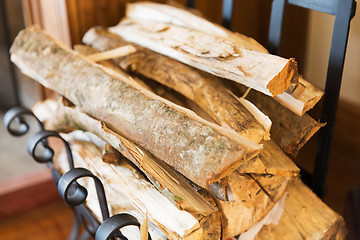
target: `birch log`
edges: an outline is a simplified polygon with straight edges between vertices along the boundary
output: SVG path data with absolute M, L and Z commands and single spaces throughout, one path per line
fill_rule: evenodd
M 121 36 L 126 40 L 150 49 L 154 51 L 218 76 L 241 83 L 271 96 L 275 96 L 284 92 L 290 84 L 291 81 L 298 81 L 292 77 L 297 74 L 296 62 L 292 59 L 288 60 L 275 56 L 241 48 L 237 44 L 222 38 L 186 28 L 159 22 L 139 21 L 125 19 L 119 24 L 109 30 Z
M 126 14 L 129 19 L 140 20 L 153 21 L 167 23 L 207 33 L 208 34 L 221 37 L 233 42 L 246 49 L 267 53 L 269 52 L 263 46 L 253 39 L 236 32 L 232 32 L 217 24 L 208 21 L 186 10 L 167 5 L 150 2 L 135 2 L 127 5 Z M 285 93 L 276 96 L 275 99 L 287 108 L 300 116 L 310 109 L 321 99 L 323 92 L 315 87 L 300 76 L 299 79 L 299 84 L 294 85 L 297 87 L 288 87 Z
M 225 87 L 221 81 L 215 77 L 190 67 L 179 62 L 134 44 L 136 49 L 136 53 L 123 57 L 114 59 L 115 62 L 125 71 L 149 78 L 175 90 L 193 101 L 201 107 L 215 120 L 222 126 L 232 128 L 241 135 L 255 142 L 260 142 L 263 138 L 268 139 L 269 136 L 270 126 L 265 126 L 256 119 Z M 85 43 L 103 51 L 127 45 L 129 43 L 117 35 L 111 33 L 100 27 L 96 27 L 89 30 L 85 35 L 83 39 Z
M 91 132 L 110 144 L 114 148 L 120 152 L 138 167 L 139 167 L 148 178 L 163 194 L 167 196 L 172 203 L 179 208 L 198 215 L 207 216 L 217 210 L 197 192 L 193 188 L 182 176 L 167 165 L 164 162 L 160 161 L 144 149 L 131 142 L 107 128 L 105 124 L 83 113 L 76 108 L 67 106 L 60 101 L 54 109 L 53 99 L 45 101 L 34 106 L 33 111 L 40 120 L 45 122 L 46 129 L 58 131 L 70 131 L 76 129 Z
M 259 140 L 259 134 L 244 134 L 250 130 L 241 130 L 245 128 L 251 128 L 252 124 L 241 124 L 246 116 L 241 104 L 244 99 L 239 99 L 234 96 L 219 79 L 203 73 L 189 67 L 178 62 L 150 51 L 139 46 L 134 45 L 137 50 L 136 53 L 129 56 L 113 59 L 122 69 L 130 72 L 134 72 L 155 80 L 182 93 L 204 109 L 211 117 L 224 126 L 226 125 L 241 134 L 253 140 Z M 277 175 L 281 174 L 284 175 L 293 176 L 297 174 L 299 170 L 275 143 L 267 143 L 267 141 L 263 141 L 265 148 L 261 153 L 261 161 L 267 162 L 267 166 L 263 165 L 262 170 L 255 170 L 255 174 L 261 172 Z M 111 33 L 100 27 L 96 27 L 89 30 L 83 38 L 84 42 L 95 47 L 100 50 L 104 51 L 129 44 L 120 37 Z M 284 131 L 278 127 L 278 132 L 273 133 L 278 138 L 294 138 L 293 131 Z M 291 125 L 291 119 L 300 117 L 292 117 L 290 112 L 290 117 L 284 118 L 277 116 L 276 112 L 271 112 L 271 117 L 278 119 L 286 119 Z M 242 167 L 248 173 L 257 165 L 252 163 L 251 165 Z M 272 161 L 272 158 L 277 159 L 277 161 Z M 300 123 L 297 120 L 294 125 Z M 280 105 L 275 102 L 274 105 Z M 302 139 L 303 135 L 298 138 Z M 269 101 L 273 100 L 269 97 Z M 254 133 L 254 129 L 250 131 Z M 266 110 L 267 114 L 270 111 Z M 194 109 L 190 109 L 196 112 Z
M 217 227 L 209 228 L 208 224 L 220 224 L 220 221 L 201 221 L 184 210 L 180 210 L 173 206 L 170 201 L 160 194 L 156 188 L 144 178 L 140 172 L 124 158 L 119 160 L 117 165 L 103 163 L 101 151 L 93 143 L 74 140 L 72 136 L 66 136 L 67 140 L 71 140 L 71 147 L 76 157 L 77 166 L 84 166 L 103 180 L 104 186 L 107 185 L 106 189 L 115 192 L 107 196 L 107 200 L 110 205 L 117 205 L 118 197 L 125 197 L 138 212 L 141 213 L 143 219 L 148 215 L 149 220 L 154 223 L 171 239 L 220 239 L 221 225 L 217 225 Z M 204 238 L 205 230 L 216 230 L 219 233 L 207 233 L 215 238 Z M 98 212 L 98 209 L 93 209 L 93 212 Z M 92 206 L 97 207 L 94 203 Z
M 255 91 L 250 91 L 246 98 L 253 103 L 265 114 L 272 120 L 272 127 L 270 132 L 272 138 L 281 148 L 284 152 L 290 155 L 295 157 L 299 151 L 305 144 L 323 125 L 312 118 L 307 114 L 302 115 L 304 116 L 299 116 L 295 114 L 277 102 L 272 100 L 271 98 Z M 240 96 L 246 90 L 242 86 Z
M 324 203 L 307 187 L 302 183 L 300 179 L 298 179 L 289 185 L 284 204 L 284 211 L 277 225 L 272 224 L 265 226 L 255 238 L 257 240 L 266 240 L 270 239 L 285 240 L 289 239 L 296 240 L 308 239 L 311 240 L 328 240 L 333 239 L 338 240 L 345 239 L 346 235 L 346 229 L 344 221 L 342 217 L 332 210 Z
M 224 216 L 223 219 L 223 237 L 226 238 L 233 237 L 248 230 L 268 214 L 269 212 L 286 192 L 288 184 L 291 178 L 286 176 L 276 176 L 267 174 L 263 175 L 251 174 L 241 174 L 237 172 L 233 172 L 228 178 L 219 183 L 219 187 L 225 189 L 226 198 L 222 200 L 217 198 L 217 203 Z
M 246 88 L 237 85 L 221 82 L 216 78 L 198 71 L 166 57 L 150 51 L 134 44 L 137 50 L 136 53 L 125 57 L 113 59 L 123 70 L 153 79 L 180 92 L 187 97 L 191 99 L 205 110 L 211 117 L 224 126 L 229 126 L 239 133 L 255 141 L 260 139 L 260 134 L 255 134 L 255 129 L 257 133 L 261 130 L 253 128 L 248 123 L 244 126 L 250 130 L 244 130 L 243 123 L 245 120 L 244 111 L 238 111 L 243 108 L 239 104 L 239 99 L 237 99 L 224 87 L 234 89 L 239 88 L 242 96 Z M 298 151 L 317 131 L 322 126 L 306 114 L 301 117 L 294 114 L 278 103 L 271 98 L 257 92 L 251 91 L 247 98 L 271 119 L 274 125 L 271 130 L 271 135 L 286 153 L 295 156 Z M 83 38 L 84 42 L 102 51 L 104 51 L 128 44 L 129 43 L 117 35 L 110 33 L 101 27 L 97 27 L 89 30 Z M 293 126 L 300 126 L 294 130 Z
M 122 75 L 93 63 L 82 56 L 74 54 L 73 50 L 65 48 L 36 27 L 31 27 L 22 31 L 15 40 L 11 49 L 11 60 L 26 74 L 40 82 L 46 87 L 53 89 L 67 98 L 86 113 L 103 121 L 113 130 L 136 142 L 160 159 L 172 166 L 191 180 L 206 189 L 210 184 L 227 175 L 258 153 L 261 147 L 234 132 L 210 123 L 202 119 L 192 112 L 163 99 L 143 88 L 126 75 Z

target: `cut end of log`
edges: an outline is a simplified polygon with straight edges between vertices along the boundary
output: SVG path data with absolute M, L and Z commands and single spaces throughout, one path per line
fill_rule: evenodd
M 267 84 L 266 88 L 268 89 L 272 96 L 276 96 L 285 92 L 288 87 L 289 87 L 290 83 L 296 83 L 298 80 L 297 65 L 296 61 L 292 58 L 291 58 L 284 67 L 282 71 L 281 71 Z

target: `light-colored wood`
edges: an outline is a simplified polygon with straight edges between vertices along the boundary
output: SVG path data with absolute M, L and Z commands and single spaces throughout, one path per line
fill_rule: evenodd
M 292 156 L 296 156 L 298 152 L 305 144 L 323 125 L 316 121 L 307 114 L 299 116 L 271 98 L 253 90 L 245 97 L 251 102 L 272 120 L 272 127 L 270 131 L 271 137 L 281 148 L 286 153 Z M 238 85 L 236 86 L 232 85 L 233 89 L 239 89 L 240 91 L 239 95 L 242 95 L 246 91 L 245 87 Z
M 162 4 L 147 2 L 140 2 L 129 4 L 127 10 L 127 16 L 132 19 L 154 21 L 168 23 L 207 33 L 227 39 L 236 43 L 240 46 L 247 49 L 267 53 L 269 52 L 263 46 L 253 39 L 236 32 L 232 32 L 215 23 L 212 23 L 188 11 L 171 6 Z M 321 99 L 323 92 L 315 87 L 300 76 L 299 79 L 299 83 L 300 87 L 304 88 L 301 94 L 292 91 L 292 88 L 288 88 L 284 93 L 275 97 L 276 100 L 289 109 L 300 116 L 302 115 L 310 109 Z
M 131 142 L 107 128 L 105 124 L 97 120 L 92 118 L 75 108 L 65 106 L 61 103 L 58 104 L 57 109 L 53 106 L 52 100 L 48 100 L 40 104 L 38 104 L 32 109 L 38 118 L 45 122 L 47 129 L 61 131 L 69 131 L 73 129 L 81 129 L 91 132 L 107 142 L 125 156 L 143 171 L 152 182 L 156 186 L 165 194 L 166 193 L 171 202 L 179 208 L 190 212 L 194 212 L 201 215 L 206 216 L 217 210 L 200 196 L 197 191 L 193 189 L 187 181 L 175 171 L 163 162 L 158 160 L 147 151 Z
M 166 86 L 175 90 L 193 101 L 201 107 L 218 123 L 222 126 L 233 129 L 241 135 L 255 142 L 259 142 L 263 139 L 268 139 L 271 122 L 265 126 L 255 118 L 252 112 L 248 110 L 230 91 L 226 89 L 223 83 L 215 77 L 195 69 L 162 55 L 136 45 L 133 46 L 137 49 L 137 52 L 128 56 L 114 59 L 115 62 L 125 71 L 154 80 Z M 106 51 L 129 44 L 119 36 L 111 33 L 100 27 L 89 29 L 82 40 L 86 43 L 102 51 Z
M 206 121 L 190 111 L 161 98 L 142 87 L 126 75 L 105 68 L 95 64 L 82 56 L 74 54 L 72 50 L 62 46 L 36 27 L 31 27 L 21 32 L 15 40 L 11 49 L 11 59 L 24 73 L 40 82 L 45 86 L 53 89 L 67 98 L 85 112 L 107 123 L 110 128 L 136 142 L 141 146 L 148 150 L 158 158 L 166 162 L 194 182 L 205 188 L 212 183 L 225 176 L 258 153 L 261 147 L 238 134 L 232 131 Z
M 236 42 L 240 46 L 250 50 L 255 50 L 261 52 L 268 52 L 263 46 L 253 39 L 249 37 L 243 35 L 239 33 L 232 32 L 221 26 L 206 20 L 203 18 L 193 13 L 182 8 L 182 9 L 173 5 L 171 6 L 169 5 L 143 1 L 144 2 L 137 2 L 128 4 L 126 11 L 126 16 L 131 19 L 137 20 L 154 21 L 160 22 L 167 23 L 207 33 L 208 34 L 224 38 L 230 41 Z
M 128 55 L 135 52 L 136 50 L 133 46 L 129 45 L 125 46 L 124 46 L 110 50 L 105 52 L 101 52 L 90 55 L 87 56 L 88 59 L 92 61 L 97 62 L 105 60 L 111 59 Z
M 140 222 L 144 221 L 147 214 L 149 219 L 149 228 L 153 228 L 151 232 L 156 232 L 156 224 L 170 239 L 211 239 L 203 237 L 206 230 L 211 230 L 208 225 L 203 216 L 193 216 L 184 210 L 177 209 L 168 199 L 161 195 L 157 189 L 140 174 L 139 170 L 129 163 L 126 158 L 119 159 L 116 165 L 104 163 L 101 159 L 101 150 L 91 142 L 76 140 L 75 132 L 64 137 L 71 142 L 71 146 L 75 159 L 76 166 L 87 168 L 102 179 L 104 185 L 108 185 L 104 189 L 113 192 L 106 197 L 110 206 L 119 202 L 121 198 L 127 198 L 127 201 L 133 206 L 129 206 L 129 210 L 137 210 L 141 215 Z M 91 205 L 93 213 L 100 217 L 100 213 L 96 208 L 96 200 L 94 203 L 87 201 L 88 206 Z M 58 158 L 62 161 L 61 167 L 66 166 L 66 156 L 64 153 L 62 158 Z M 161 234 L 157 233 L 156 239 L 162 238 Z M 221 232 L 221 225 L 215 231 Z M 213 239 L 220 239 L 220 233 L 217 238 L 210 238 Z M 76 134 L 84 134 L 82 133 L 76 132 Z M 90 188 L 89 183 L 86 188 Z M 119 212 L 113 212 L 114 215 Z M 125 205 L 121 206 L 126 209 Z M 219 220 L 218 224 L 222 224 Z M 215 234 L 209 233 L 213 236 Z
M 243 136 L 251 125 L 242 122 L 240 117 L 246 113 L 243 109 L 242 104 L 250 109 L 253 105 L 243 98 L 237 98 L 216 78 L 193 69 L 173 60 L 152 52 L 136 45 L 134 45 L 137 49 L 136 53 L 122 58 L 114 59 L 123 69 L 129 72 L 134 72 L 142 76 L 153 79 L 178 91 L 198 104 L 214 119 L 223 125 L 227 125 L 236 131 Z M 252 173 L 268 173 L 276 175 L 282 175 L 293 176 L 297 174 L 299 170 L 286 155 L 282 153 L 281 149 L 274 143 L 265 143 L 265 148 L 261 154 L 261 159 L 266 165 L 261 170 L 256 170 Z M 111 33 L 102 28 L 97 27 L 88 31 L 84 37 L 84 42 L 95 47 L 100 50 L 106 50 L 119 47 L 127 44 L 127 42 L 118 36 Z M 251 166 L 243 166 L 244 173 L 251 173 L 255 165 L 251 163 Z M 245 136 L 253 140 L 261 140 L 258 135 L 252 134 L 246 134 Z M 251 111 L 255 116 L 256 109 Z M 243 127 L 246 130 L 242 131 Z
M 325 240 L 330 239 L 345 239 L 346 232 L 345 223 L 341 216 L 332 210 L 324 203 L 307 187 L 298 179 L 289 185 L 288 191 L 284 203 L 284 212 L 278 224 L 278 225 L 271 224 L 264 227 L 256 237 L 255 240 L 282 239 L 291 239 L 296 240 L 308 239 L 310 240 L 321 239 Z
M 320 100 L 323 96 L 324 92 L 318 89 L 310 83 L 305 80 L 302 76 L 300 76 L 298 86 L 297 88 L 302 88 L 301 94 L 296 91 L 292 91 L 289 89 L 282 94 L 278 95 L 273 98 L 277 101 L 290 110 L 300 116 L 304 115 L 307 111 L 313 108 Z
M 135 43 L 152 50 L 175 59 L 184 63 L 224 78 L 238 82 L 262 92 L 268 95 L 274 96 L 283 93 L 289 85 L 291 81 L 297 81 L 293 77 L 297 71 L 296 62 L 292 59 L 288 60 L 275 56 L 241 48 L 237 44 L 222 38 L 186 28 L 164 23 L 145 21 L 137 21 L 129 19 L 124 19 L 121 23 L 109 30 L 119 35 L 129 42 Z
M 222 183 L 220 183 L 220 187 L 224 189 L 226 200 L 217 199 L 217 203 L 223 214 L 223 238 L 233 237 L 248 230 L 255 224 L 265 217 L 285 193 L 290 177 L 267 175 L 245 174 L 239 174 L 238 172 L 234 172 Z

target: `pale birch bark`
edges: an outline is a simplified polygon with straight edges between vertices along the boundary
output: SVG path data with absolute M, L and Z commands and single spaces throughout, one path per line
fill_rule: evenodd
M 259 142 L 263 139 L 268 139 L 271 123 L 265 126 L 258 120 L 254 116 L 242 103 L 227 90 L 222 82 L 215 77 L 190 67 L 179 62 L 134 44 L 136 49 L 136 53 L 123 57 L 114 59 L 115 62 L 125 71 L 131 74 L 136 74 L 153 80 L 175 90 L 193 101 L 201 107 L 216 121 L 222 126 L 234 129 L 239 134 L 255 142 Z M 105 51 L 127 45 L 126 41 L 117 35 L 111 33 L 102 28 L 97 27 L 89 30 L 84 36 L 83 41 L 87 44 L 101 51 Z
M 86 113 L 103 121 L 112 129 L 137 143 L 199 185 L 206 188 L 212 183 L 231 173 L 235 169 L 257 154 L 261 147 L 236 133 L 208 122 L 198 116 L 191 111 L 185 109 L 157 96 L 145 89 L 128 77 L 100 66 L 73 52 L 55 41 L 36 27 L 30 27 L 20 33 L 13 43 L 11 50 L 11 60 L 26 74 L 40 82 L 45 86 L 54 90 L 63 95 Z
M 137 21 L 129 19 L 125 19 L 116 26 L 110 28 L 110 31 L 119 35 L 126 40 L 150 49 L 161 54 L 168 56 L 184 63 L 221 77 L 238 82 L 252 88 L 271 96 L 275 96 L 284 92 L 290 84 L 298 79 L 292 77 L 297 74 L 296 62 L 292 59 L 288 60 L 276 56 L 242 48 L 236 44 L 225 39 L 194 30 L 164 23 L 147 21 Z
M 105 124 L 83 113 L 76 108 L 63 105 L 63 102 L 59 102 L 56 109 L 52 104 L 53 100 L 46 100 L 45 102 L 37 104 L 33 109 L 35 115 L 45 123 L 46 129 L 58 131 L 70 131 L 76 129 L 91 132 L 103 140 L 107 142 L 114 148 L 125 156 L 138 167 L 141 169 L 148 178 L 158 189 L 162 193 L 176 206 L 189 212 L 200 215 L 207 216 L 217 210 L 207 201 L 178 173 L 163 162 L 157 159 L 147 151 L 107 128 Z
M 236 43 L 240 46 L 247 49 L 267 53 L 269 52 L 263 46 L 253 39 L 236 32 L 232 32 L 219 25 L 210 22 L 186 10 L 167 5 L 150 2 L 137 2 L 135 3 L 128 4 L 126 14 L 128 18 L 136 20 L 144 20 L 162 22 L 184 27 L 227 39 Z M 282 94 L 275 97 L 276 100 L 293 112 L 301 116 L 310 109 L 321 99 L 323 92 L 315 87 L 304 79 L 303 77 L 299 76 L 299 86 L 297 86 L 298 90 L 294 92 L 292 87 L 290 87 Z
M 102 179 L 103 184 L 110 193 L 107 196 L 107 200 L 110 206 L 117 206 L 120 198 L 125 198 L 130 204 L 130 209 L 136 209 L 143 219 L 138 219 L 141 223 L 147 214 L 149 219 L 152 223 L 153 228 L 159 227 L 170 239 L 202 239 L 203 231 L 198 220 L 188 212 L 179 209 L 172 205 L 170 201 L 159 193 L 157 189 L 146 179 L 141 174 L 133 165 L 129 164 L 125 158 L 119 160 L 119 164 L 115 165 L 102 162 L 102 153 L 100 149 L 90 142 L 74 140 L 71 136 L 66 136 L 67 140 L 72 142 L 70 145 L 75 158 L 76 167 L 84 167 L 88 169 L 94 174 Z M 99 209 L 95 195 L 93 199 L 89 199 L 92 207 L 92 211 L 98 216 Z M 58 160 L 67 162 L 66 157 Z M 95 189 L 88 190 L 95 194 Z M 117 212 L 113 212 L 115 215 Z

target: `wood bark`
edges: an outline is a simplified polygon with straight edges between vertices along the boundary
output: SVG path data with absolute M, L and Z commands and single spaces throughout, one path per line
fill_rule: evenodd
M 332 210 L 324 203 L 307 187 L 298 179 L 289 185 L 284 204 L 284 211 L 277 225 L 271 224 L 263 227 L 259 234 L 254 238 L 257 240 L 277 239 L 281 240 L 289 239 L 298 240 L 307 239 L 311 240 L 320 239 L 326 240 L 331 239 L 337 239 L 335 240 L 345 239 L 346 233 L 346 229 L 344 221 L 342 217 Z
M 190 67 L 179 62 L 134 44 L 136 49 L 136 53 L 123 57 L 114 59 L 115 62 L 125 71 L 149 78 L 175 90 L 196 103 L 201 107 L 216 121 L 222 126 L 232 128 L 241 135 L 255 142 L 260 142 L 263 138 L 268 139 L 270 127 L 265 128 L 231 93 L 230 91 L 226 89 L 221 81 L 215 77 Z M 94 47 L 101 51 L 105 51 L 127 45 L 129 43 L 117 35 L 111 33 L 102 28 L 98 27 L 92 29 L 87 32 L 83 39 L 85 43 Z
M 142 76 L 153 79 L 180 92 L 184 95 L 192 100 L 201 107 L 214 119 L 222 125 L 228 126 L 236 131 L 240 134 L 254 140 L 260 140 L 258 134 L 254 134 L 254 130 L 251 130 L 252 124 L 248 121 L 243 120 L 249 113 L 246 115 L 246 109 L 241 105 L 241 101 L 230 92 L 219 79 L 203 73 L 173 60 L 136 45 L 134 45 L 137 50 L 134 54 L 120 58 L 113 59 L 124 70 L 130 72 L 134 72 Z M 261 169 L 255 170 L 255 173 L 268 173 L 276 175 L 283 174 L 290 176 L 298 174 L 298 169 L 286 155 L 275 144 L 265 143 L 265 149 L 259 154 L 262 154 L 261 160 L 268 164 Z M 120 37 L 109 32 L 102 28 L 97 27 L 92 29 L 87 32 L 84 38 L 84 42 L 102 51 L 104 51 L 129 44 Z M 242 166 L 246 173 L 253 171 L 249 167 L 256 167 L 255 163 L 250 166 Z M 282 134 L 290 134 L 292 138 L 292 132 L 284 132 L 281 130 L 275 135 L 282 138 Z M 269 163 L 276 164 L 269 167 Z M 278 159 L 272 162 L 271 158 Z M 275 113 L 271 114 L 276 118 Z M 250 131 L 250 135 L 245 133 Z M 251 120 L 252 123 L 257 120 Z M 192 110 L 197 113 L 196 109 Z
M 229 177 L 224 179 L 219 183 L 210 185 L 210 193 L 219 199 L 215 199 L 218 205 L 223 206 L 221 213 L 225 215 L 222 217 L 223 233 L 228 237 L 236 235 L 249 228 L 264 217 L 272 208 L 278 200 L 278 196 L 284 193 L 285 187 L 289 178 L 295 173 L 281 167 L 273 167 L 278 165 L 282 166 L 281 159 L 277 157 L 268 159 L 276 163 L 270 164 L 261 162 L 261 170 L 257 169 L 252 171 L 254 163 L 241 170 L 237 169 Z M 204 212 L 207 203 L 213 201 L 206 195 L 201 194 L 207 201 L 202 200 L 203 208 L 195 206 L 194 200 L 190 201 L 189 194 L 183 194 L 190 191 L 192 199 L 199 193 L 192 193 L 187 186 L 187 182 L 175 172 L 170 171 L 165 174 L 155 175 L 165 171 L 158 167 L 148 167 L 149 161 L 146 150 L 142 152 L 143 158 L 140 158 L 140 153 L 135 152 L 139 150 L 133 147 L 126 151 L 123 149 L 129 146 L 124 139 L 117 142 L 111 134 L 102 132 L 101 126 L 97 127 L 91 122 L 86 114 L 75 116 L 76 109 L 69 107 L 63 107 L 68 114 L 63 115 L 64 110 L 57 109 L 57 115 L 51 116 L 52 122 L 48 120 L 46 126 L 51 129 L 69 129 L 66 126 L 89 130 L 109 142 L 114 146 L 122 145 L 119 149 L 126 156 L 130 159 L 138 159 L 136 160 L 150 180 L 155 177 L 157 181 L 151 181 L 156 186 L 161 183 L 161 187 L 157 187 L 159 191 L 166 195 L 169 200 L 174 203 L 174 205 L 191 213 L 199 219 L 208 222 L 207 228 L 217 228 L 218 224 L 211 224 L 221 219 L 216 215 L 221 214 L 210 210 Z M 114 155 L 109 158 L 110 148 L 102 157 L 108 162 L 116 162 Z M 37 116 L 42 116 L 39 112 L 41 105 L 34 109 Z M 219 233 L 217 231 L 209 229 L 210 236 Z M 277 173 L 281 176 L 273 176 L 268 173 Z M 234 212 L 245 212 L 248 214 L 234 214 Z M 174 187 L 178 187 L 177 191 L 174 192 Z M 246 173 L 247 168 L 251 174 Z M 244 201 L 249 201 L 245 206 Z M 265 151 L 265 155 L 270 154 Z M 184 190 L 179 192 L 179 188 Z M 248 194 L 252 194 L 249 199 Z M 176 179 L 175 183 L 172 179 Z
M 296 62 L 292 59 L 288 60 L 275 56 L 241 48 L 236 44 L 225 39 L 198 31 L 165 23 L 145 21 L 137 21 L 129 19 L 125 19 L 121 23 L 109 30 L 119 35 L 129 42 L 135 43 L 172 58 L 218 76 L 241 83 L 271 96 L 275 96 L 284 92 L 292 81 L 298 81 L 293 77 L 297 72 Z
M 294 113 L 269 97 L 255 91 L 250 91 L 246 98 L 253 103 L 265 114 L 272 120 L 271 137 L 281 148 L 286 153 L 292 156 L 296 156 L 298 152 L 305 144 L 323 125 L 312 118 L 307 114 L 299 116 Z M 241 91 L 236 94 L 242 95 L 246 89 L 245 87 L 231 85 Z
M 186 211 L 177 209 L 168 199 L 161 195 L 157 189 L 131 164 L 125 158 L 119 159 L 116 165 L 104 163 L 102 160 L 102 154 L 100 149 L 92 143 L 87 141 L 78 141 L 68 134 L 67 139 L 71 141 L 71 146 L 76 160 L 75 161 L 77 167 L 85 167 L 102 179 L 103 184 L 108 192 L 107 199 L 110 206 L 114 205 L 118 207 L 122 197 L 130 203 L 129 210 L 137 210 L 137 215 L 141 215 L 140 223 L 144 221 L 146 214 L 152 223 L 153 233 L 158 227 L 171 239 L 220 239 L 221 228 L 220 221 L 212 221 L 209 219 L 205 220 L 203 216 L 193 216 Z M 87 201 L 88 206 L 90 205 L 93 212 L 96 216 L 101 216 L 95 195 L 93 198 Z M 95 188 L 89 188 L 89 192 L 95 193 Z M 217 236 L 217 238 L 206 238 L 205 234 L 213 237 Z M 66 163 L 67 159 L 65 158 L 58 159 Z M 119 207 L 127 209 L 128 205 L 124 205 Z M 216 226 L 209 226 L 209 224 L 219 224 Z M 209 230 L 217 232 L 204 233 Z M 215 213 L 215 220 L 219 215 Z M 156 236 L 162 236 L 158 232 Z M 120 212 L 114 212 L 111 214 L 116 214 Z M 91 187 L 89 183 L 87 187 Z
M 227 175 L 258 153 L 261 147 L 234 132 L 210 123 L 202 119 L 192 112 L 178 106 L 146 90 L 126 75 L 122 75 L 93 63 L 82 56 L 74 54 L 72 50 L 62 46 L 36 27 L 31 27 L 21 32 L 15 40 L 11 49 L 11 60 L 26 74 L 32 77 L 47 87 L 55 90 L 67 98 L 86 113 L 103 121 L 112 129 L 123 135 L 148 150 L 158 158 L 166 162 L 198 185 L 207 188 L 210 184 Z
M 265 217 L 285 193 L 291 177 L 285 176 L 276 176 L 268 174 L 261 175 L 253 174 L 241 174 L 237 172 L 233 172 L 227 179 L 222 182 L 220 182 L 218 187 L 222 188 L 227 196 L 225 200 L 217 199 L 217 203 L 224 216 L 223 219 L 223 238 L 233 237 L 250 229 L 255 224 Z
M 67 132 L 75 129 L 89 131 L 110 144 L 114 148 L 120 152 L 144 172 L 144 173 L 155 186 L 168 197 L 171 202 L 179 208 L 195 214 L 207 216 L 217 210 L 203 198 L 182 176 L 166 164 L 156 158 L 144 149 L 131 142 L 107 128 L 105 124 L 81 112 L 77 108 L 66 106 L 60 101 L 55 107 L 52 99 L 36 105 L 33 110 L 37 117 L 46 123 L 46 129 Z
M 260 44 L 255 40 L 239 33 L 229 31 L 221 26 L 210 22 L 188 11 L 167 5 L 147 2 L 136 3 L 128 4 L 126 14 L 130 19 L 162 22 L 180 26 L 195 30 L 204 32 L 208 34 L 224 38 L 234 42 L 244 48 L 261 52 L 268 53 L 268 51 Z M 300 76 L 299 79 L 299 84 L 295 84 L 295 86 L 288 87 L 287 91 L 275 97 L 276 100 L 289 109 L 300 116 L 310 109 L 321 99 L 323 92 L 315 87 Z

